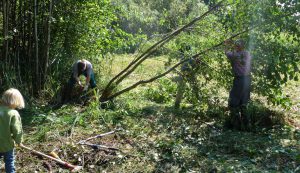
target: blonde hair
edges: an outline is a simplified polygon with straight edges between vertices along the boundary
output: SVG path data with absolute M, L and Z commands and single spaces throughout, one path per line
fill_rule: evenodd
M 11 88 L 7 90 L 3 93 L 1 103 L 11 108 L 24 108 L 25 106 L 24 100 L 22 94 L 19 92 L 20 91 L 14 88 Z

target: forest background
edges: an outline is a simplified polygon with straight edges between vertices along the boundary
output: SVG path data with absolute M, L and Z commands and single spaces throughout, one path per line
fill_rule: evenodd
M 299 171 L 299 110 L 300 26 L 300 3 L 296 0 L 225 0 L 221 1 L 211 0 L 96 0 L 79 1 L 73 0 L 36 0 L 30 1 L 12 0 L 2 0 L 0 4 L 0 55 L 0 92 L 10 87 L 18 88 L 25 97 L 27 108 L 21 113 L 25 129 L 25 143 L 47 151 L 56 147 L 63 158 L 85 166 L 84 171 L 109 170 L 117 172 L 124 169 L 130 172 L 146 170 L 146 172 L 171 170 L 176 171 L 231 171 L 252 169 L 258 171 Z M 228 114 L 226 106 L 228 94 L 232 81 L 230 66 L 224 55 L 223 41 L 230 38 L 245 40 L 253 58 L 253 98 L 250 107 L 255 118 L 258 130 L 257 134 L 223 131 L 221 125 Z M 69 104 L 57 110 L 53 110 L 53 102 L 56 102 L 61 89 L 71 75 L 71 66 L 77 59 L 86 59 L 92 62 L 94 66 L 98 88 L 95 99 L 87 105 Z M 197 77 L 197 83 L 201 97 L 200 101 L 194 96 L 192 87 L 188 86 L 180 111 L 172 108 L 176 93 L 176 77 L 180 68 L 180 63 L 190 57 L 201 59 L 201 65 L 193 72 Z M 119 128 L 124 129 L 106 142 L 129 151 L 104 153 L 77 147 L 73 143 L 80 138 Z M 36 158 L 35 164 L 29 164 L 24 173 L 36 169 L 41 171 L 45 169 Z M 23 166 L 31 161 L 25 159 L 26 152 L 21 150 L 18 162 Z M 100 101 L 108 102 L 109 109 L 101 109 Z M 181 50 L 188 48 L 183 57 Z M 63 169 L 52 163 L 56 170 Z M 268 145 L 262 143 L 272 138 Z M 57 142 L 57 138 L 68 143 Z M 243 147 L 246 140 L 250 144 Z M 265 164 L 270 163 L 270 168 Z M 231 145 L 234 140 L 235 146 Z M 86 162 L 82 161 L 85 156 Z

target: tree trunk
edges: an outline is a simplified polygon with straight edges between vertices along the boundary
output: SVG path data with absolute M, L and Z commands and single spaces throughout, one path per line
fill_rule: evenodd
M 3 44 L 3 59 L 4 57 L 3 62 L 5 63 L 7 61 L 8 57 L 8 19 L 9 7 L 8 0 L 3 0 L 3 35 L 4 39 Z
M 23 30 L 23 24 L 22 15 L 23 1 L 22 1 L 20 2 L 19 3 L 18 16 L 17 21 L 18 19 L 18 24 L 16 28 L 17 28 L 18 31 L 17 36 L 17 69 L 18 79 L 21 85 L 22 85 L 21 66 L 20 54 L 21 55 L 22 55 L 21 51 L 22 51 L 21 43 L 23 38 L 22 39 L 23 33 L 22 34 Z
M 38 95 L 39 92 L 41 87 L 41 84 L 39 72 L 39 45 L 38 34 L 37 17 L 37 10 L 38 6 L 37 4 L 37 0 L 34 0 L 34 32 L 35 48 L 35 86 L 34 84 L 35 88 L 34 91 L 36 92 L 33 94 Z
M 50 46 L 51 27 L 52 7 L 53 9 L 53 0 L 50 0 L 49 3 L 49 9 L 48 14 L 49 12 L 47 19 L 46 17 L 45 34 L 46 32 L 45 43 L 43 57 L 43 70 L 41 76 L 41 80 L 42 84 L 41 88 L 44 89 L 47 75 L 48 71 L 49 54 Z

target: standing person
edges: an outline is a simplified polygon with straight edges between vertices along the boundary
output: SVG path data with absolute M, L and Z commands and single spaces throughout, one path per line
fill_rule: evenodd
M 251 56 L 249 52 L 245 50 L 245 42 L 242 40 L 238 40 L 234 42 L 231 40 L 226 40 L 225 43 L 226 48 L 225 53 L 229 60 L 231 64 L 234 77 L 233 85 L 229 95 L 230 122 L 233 127 L 237 129 L 241 129 L 243 130 L 248 129 L 249 131 L 251 124 L 251 120 L 249 115 L 247 112 L 247 105 L 250 99 L 251 73 Z M 230 47 L 233 50 L 229 50 Z
M 189 82 L 198 101 L 200 100 L 199 91 L 197 84 L 197 80 L 196 77 L 195 72 L 197 69 L 199 62 L 199 60 L 197 59 L 189 58 L 186 62 L 182 64 L 180 72 L 178 79 L 178 83 L 176 96 L 175 105 L 174 104 L 175 109 L 178 109 L 182 100 L 186 86 L 186 83 Z M 183 50 L 183 48 L 180 49 L 181 56 L 181 60 L 184 60 L 185 58 L 185 52 L 191 49 L 189 46 L 185 46 Z
M 75 84 L 79 84 L 83 89 L 83 91 L 87 91 L 89 87 L 91 88 L 95 88 L 96 86 L 95 76 L 93 70 L 93 68 L 92 63 L 84 59 L 83 59 L 75 62 L 72 66 L 72 73 L 70 78 L 67 84 L 62 91 L 62 94 L 61 103 L 66 103 L 64 102 L 71 98 L 71 94 L 72 92 Z M 82 74 L 83 75 L 86 77 L 85 86 L 82 85 L 79 78 Z
M 195 94 L 198 101 L 200 100 L 199 91 L 197 84 L 197 81 L 195 73 L 198 61 L 190 58 L 187 62 L 183 63 L 183 64 L 181 67 L 181 73 L 180 73 L 178 82 L 176 98 L 175 103 L 175 107 L 176 109 L 180 107 L 180 104 L 182 100 L 186 86 L 187 81 L 188 82 L 192 88 L 194 93 Z
M 22 146 L 21 145 L 23 132 L 22 129 L 21 119 L 19 114 L 17 110 L 14 109 L 19 108 L 23 108 L 25 107 L 24 100 L 21 94 L 17 89 L 12 88 L 6 91 L 5 91 L 2 97 L 0 108 L 0 158 L 4 157 L 5 167 L 6 173 L 15 173 L 14 158 L 14 150 L 15 144 Z

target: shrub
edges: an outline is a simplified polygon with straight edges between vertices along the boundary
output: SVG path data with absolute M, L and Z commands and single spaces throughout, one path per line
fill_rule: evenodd
M 172 100 L 176 93 L 176 85 L 169 79 L 163 78 L 165 79 L 160 79 L 157 86 L 150 87 L 146 92 L 145 95 L 146 98 L 157 103 L 166 103 Z

